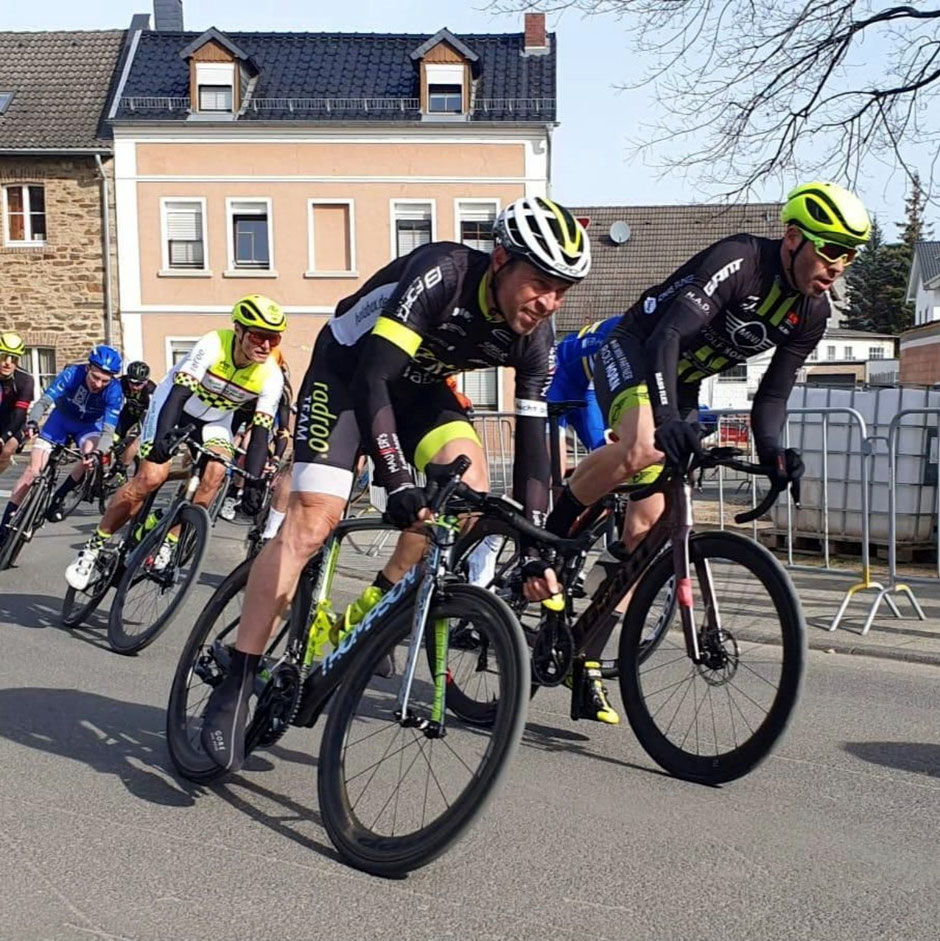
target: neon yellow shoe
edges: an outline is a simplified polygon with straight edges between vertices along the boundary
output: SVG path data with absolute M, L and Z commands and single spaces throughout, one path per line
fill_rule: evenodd
M 355 601 L 348 605 L 341 619 L 334 624 L 330 632 L 330 641 L 335 647 L 343 637 L 360 623 L 368 613 L 383 598 L 384 592 L 378 587 L 370 584 Z
M 577 708 L 578 714 L 571 717 L 588 719 L 614 725 L 618 725 L 621 721 L 619 715 L 609 702 L 606 688 L 603 682 L 599 661 L 585 661 L 581 681 L 581 686 Z

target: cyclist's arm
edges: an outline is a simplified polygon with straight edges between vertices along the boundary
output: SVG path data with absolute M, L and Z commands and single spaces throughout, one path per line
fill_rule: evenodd
M 551 468 L 547 440 L 547 394 L 554 372 L 553 334 L 550 325 L 546 324 L 528 339 L 523 357 L 516 370 L 515 401 L 516 424 L 513 475 L 513 496 L 524 505 L 527 514 L 537 525 L 542 525 L 547 511 Z
M 282 396 L 278 406 L 277 417 L 277 423 L 278 427 L 275 433 L 274 456 L 278 461 L 283 457 L 290 439 L 290 421 L 291 413 L 290 402 L 285 394 Z
M 283 391 L 283 377 L 280 369 L 272 364 L 272 368 L 258 397 L 251 423 L 252 431 L 245 461 L 245 470 L 250 474 L 257 476 L 261 474 L 267 459 L 269 438 L 273 428 L 274 420 Z
M 815 328 L 785 345 L 780 346 L 776 349 L 768 368 L 761 380 L 753 401 L 751 412 L 752 433 L 758 456 L 762 463 L 772 463 L 781 446 L 780 441 L 785 422 L 787 402 L 799 369 L 822 337 L 826 323 L 821 319 L 819 325 Z
M 73 365 L 61 371 L 29 410 L 28 421 L 38 423 L 49 409 L 53 407 L 60 398 L 70 392 L 77 377 L 76 373 L 81 367 Z
M 97 449 L 103 453 L 110 451 L 114 440 L 114 434 L 124 402 L 123 390 L 119 381 L 112 381 L 105 391 L 105 410 L 102 425 L 102 431 L 97 444 Z
M 401 377 L 421 344 L 425 329 L 445 312 L 449 314 L 456 274 L 452 260 L 448 256 L 419 252 L 405 269 L 397 287 L 384 307 L 370 335 L 364 338 L 356 375 L 352 384 L 355 410 L 362 438 L 375 463 L 377 482 L 391 493 L 415 483 L 400 443 L 389 387 L 390 383 Z
M 3 437 L 4 442 L 19 434 L 26 422 L 28 410 L 34 394 L 34 382 L 32 376 L 27 376 L 21 389 L 17 391 L 16 399 L 12 408 L 8 425 Z

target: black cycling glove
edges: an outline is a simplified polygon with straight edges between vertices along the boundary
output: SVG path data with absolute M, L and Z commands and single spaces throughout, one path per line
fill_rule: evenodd
M 664 453 L 669 462 L 680 469 L 685 469 L 689 456 L 701 452 L 699 426 L 695 423 L 691 423 L 676 419 L 666 421 L 655 430 L 654 441 L 657 448 Z
M 385 515 L 390 522 L 399 529 L 407 529 L 415 523 L 421 510 L 427 507 L 428 501 L 424 489 L 411 485 L 399 489 L 388 495 Z
M 761 464 L 765 465 L 772 471 L 768 475 L 772 489 L 779 491 L 784 491 L 790 482 L 797 481 L 802 477 L 805 471 L 805 466 L 800 453 L 797 449 L 789 448 L 784 450 L 778 448 L 773 451 L 760 455 Z

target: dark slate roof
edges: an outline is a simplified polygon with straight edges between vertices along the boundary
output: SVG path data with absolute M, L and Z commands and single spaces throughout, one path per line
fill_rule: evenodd
M 0 118 L 0 149 L 106 149 L 108 145 L 101 136 L 107 104 L 125 39 L 125 30 L 106 31 L 0 32 L 0 91 L 13 91 L 15 95 L 8 109 Z
M 914 247 L 917 263 L 918 261 L 922 281 L 926 284 L 940 277 L 940 241 L 924 241 L 915 243 Z
M 420 118 L 416 103 L 419 93 L 419 73 L 410 56 L 432 34 L 276 33 L 236 32 L 224 34 L 257 65 L 259 72 L 248 106 L 238 120 L 349 121 L 414 121 Z M 457 38 L 480 58 L 474 120 L 554 122 L 555 118 L 555 38 L 547 55 L 523 56 L 524 34 L 461 35 Z M 188 114 L 189 66 L 178 53 L 202 34 L 149 31 L 143 33 L 121 99 L 117 119 L 184 120 Z M 355 99 L 356 105 L 337 106 L 336 99 Z M 357 102 L 370 98 L 375 104 L 367 110 Z M 519 100 L 539 101 L 521 110 Z M 328 111 L 322 103 L 325 98 L 334 101 Z M 403 110 L 397 102 L 413 99 Z
M 599 207 L 569 208 L 577 218 L 590 218 L 589 232 L 592 249 L 592 271 L 586 280 L 570 289 L 555 323 L 560 336 L 587 324 L 621 313 L 637 300 L 645 289 L 666 279 L 677 267 L 699 251 L 721 238 L 743 232 L 765 237 L 781 237 L 780 204 L 754 204 L 730 206 L 702 204 L 702 205 Z M 609 236 L 610 226 L 617 221 L 625 221 L 632 232 L 627 243 L 615 244 Z

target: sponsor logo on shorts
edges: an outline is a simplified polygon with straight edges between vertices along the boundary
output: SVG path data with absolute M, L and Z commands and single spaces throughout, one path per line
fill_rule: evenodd
M 315 381 L 309 394 L 302 399 L 297 418 L 295 436 L 298 443 L 305 443 L 311 450 L 321 454 L 328 453 L 330 435 L 337 416 L 329 410 L 329 392 L 327 382 Z

